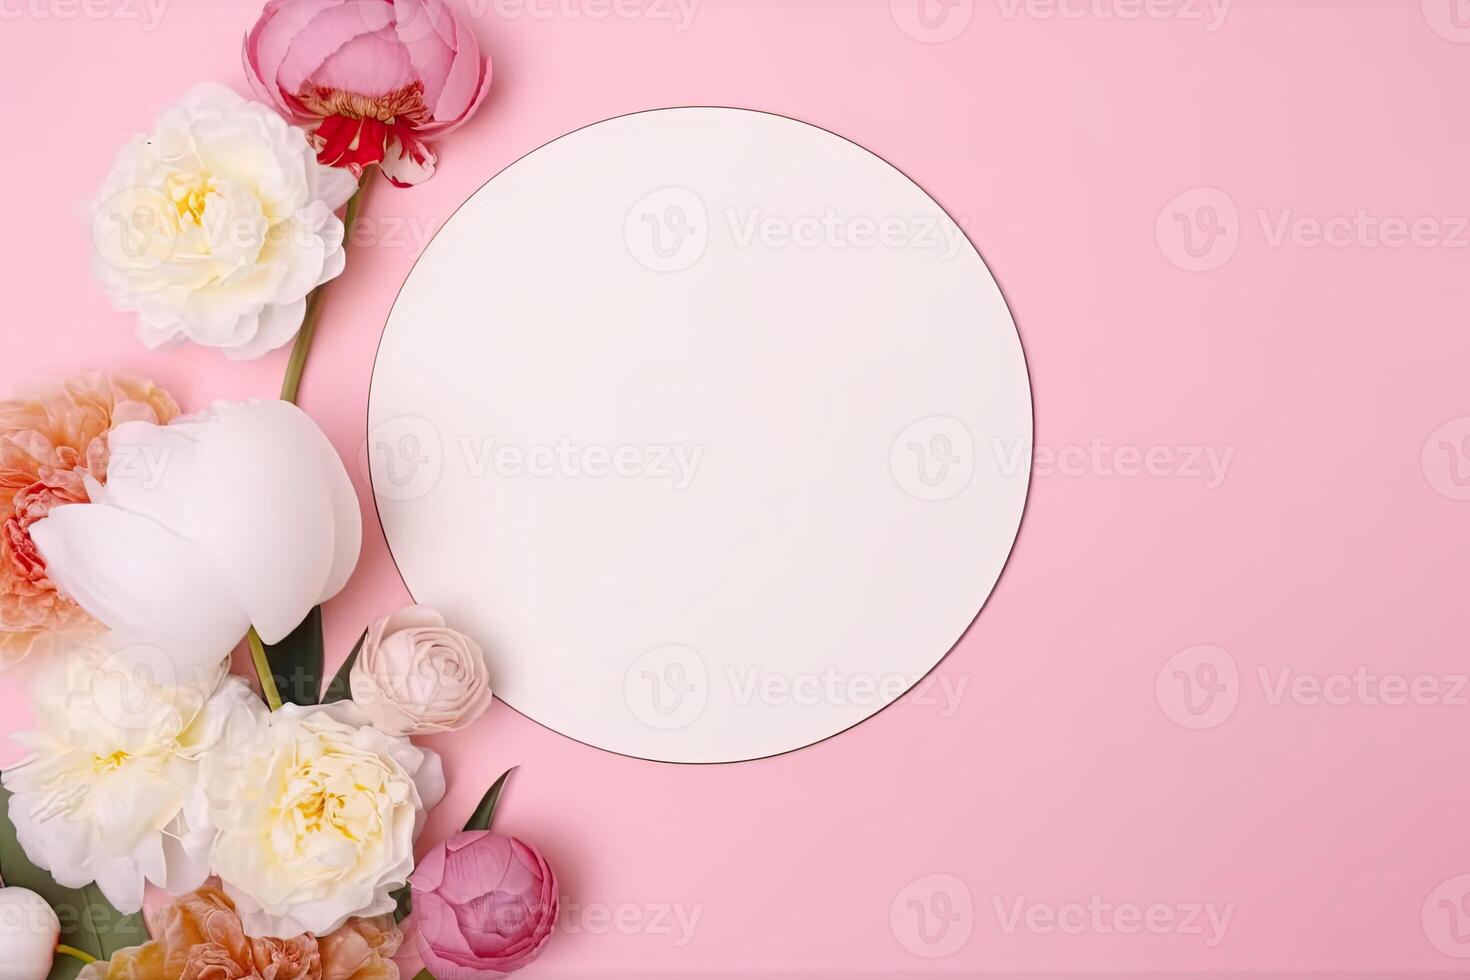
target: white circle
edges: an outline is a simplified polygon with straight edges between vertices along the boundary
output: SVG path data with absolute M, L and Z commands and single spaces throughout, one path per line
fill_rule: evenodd
M 437 436 L 444 458 L 431 486 L 411 496 L 371 475 L 386 538 L 410 593 L 483 642 L 492 664 L 494 690 L 516 709 L 568 737 L 624 754 L 667 761 L 710 762 L 758 758 L 802 747 L 852 727 L 893 700 L 776 696 L 814 676 L 920 677 L 940 660 L 973 620 L 997 580 L 1019 526 L 1030 469 L 973 447 L 1030 445 L 1031 402 L 1021 345 L 999 289 L 972 245 L 933 200 L 892 166 L 845 139 L 787 118 L 745 110 L 688 108 L 635 113 L 575 131 L 522 158 L 484 186 L 442 228 L 411 273 L 389 319 L 372 381 L 368 430 L 405 417 Z M 652 266 L 630 246 L 630 228 L 697 199 L 703 212 L 701 255 L 676 271 Z M 630 670 L 652 651 L 696 650 L 701 682 L 668 716 L 653 714 Z M 970 462 L 963 480 L 931 470 L 943 497 L 894 460 L 895 439 L 920 421 L 923 435 L 965 433 Z

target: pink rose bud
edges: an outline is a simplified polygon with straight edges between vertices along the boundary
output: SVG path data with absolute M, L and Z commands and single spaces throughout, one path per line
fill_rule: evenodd
M 379 730 L 398 736 L 431 734 L 462 729 L 477 719 L 489 706 L 492 696 L 485 657 L 479 645 L 465 635 L 447 627 L 441 614 L 426 606 L 412 605 L 370 624 L 350 676 L 351 698 Z
M 471 115 L 488 92 L 491 76 L 489 60 L 482 57 L 474 33 L 440 0 L 270 0 L 244 43 L 244 64 L 252 87 L 288 117 L 311 132 L 321 163 L 349 168 L 355 175 L 376 162 L 393 183 L 406 187 L 432 177 L 436 156 L 423 141 L 450 133 Z
M 482 980 L 511 973 L 535 959 L 549 939 L 557 920 L 559 896 L 555 875 L 538 850 L 518 839 L 484 830 L 458 833 L 426 854 L 411 877 L 413 914 L 420 953 L 429 972 L 438 980 Z

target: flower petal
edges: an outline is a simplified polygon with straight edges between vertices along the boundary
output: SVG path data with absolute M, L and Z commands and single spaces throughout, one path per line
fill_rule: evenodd
M 111 435 L 112 451 L 106 501 L 117 507 L 152 520 L 198 547 L 267 644 L 281 641 L 317 604 L 339 591 L 355 566 L 361 540 L 361 519 L 355 494 L 339 459 L 316 424 L 296 406 L 280 400 L 238 404 L 220 403 L 201 419 L 160 427 L 135 422 L 118 427 Z
M 155 645 L 167 653 L 181 672 L 204 669 L 218 663 L 243 637 L 251 621 L 205 555 L 152 520 L 100 504 L 76 504 L 59 508 L 30 528 L 32 537 L 46 561 L 49 574 L 58 587 L 102 623 L 129 640 Z

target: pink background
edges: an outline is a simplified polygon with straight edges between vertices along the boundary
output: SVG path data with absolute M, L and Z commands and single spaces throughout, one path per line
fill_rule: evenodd
M 302 398 L 350 463 L 370 526 L 355 580 L 327 610 L 329 659 L 338 662 L 366 621 L 407 600 L 373 517 L 359 454 L 373 351 L 397 289 L 434 227 L 500 167 L 561 133 L 607 116 L 660 105 L 721 104 L 780 111 L 853 138 L 908 172 L 966 227 L 1006 292 L 1030 358 L 1040 449 L 1171 447 L 1171 472 L 1126 477 L 1105 461 L 1038 471 L 1013 559 L 979 621 L 938 671 L 965 694 L 952 717 L 912 696 L 847 734 L 787 756 L 734 766 L 666 766 L 606 754 L 556 735 L 499 704 L 471 731 L 430 741 L 445 754 L 452 790 L 428 829 L 433 840 L 462 821 L 491 776 L 520 764 L 497 827 L 538 842 L 559 869 L 569 901 L 561 936 L 526 976 L 749 970 L 997 971 L 1451 969 L 1470 946 L 1457 941 L 1438 898 L 1461 899 L 1470 865 L 1464 622 L 1468 503 L 1457 476 L 1470 457 L 1425 441 L 1443 424 L 1470 414 L 1466 194 L 1470 47 L 1440 9 L 1407 2 L 1231 4 L 1213 31 L 1208 7 L 1183 0 L 1075 0 L 1050 17 L 1048 0 L 960 2 L 949 15 L 970 21 L 944 44 L 910 37 L 884 0 L 702 0 L 684 31 L 649 0 L 623 0 L 607 18 L 591 0 L 505 0 L 474 17 L 498 80 L 480 116 L 442 147 L 441 173 L 419 190 L 376 187 L 365 212 L 377 224 L 332 292 Z M 97 187 L 116 146 L 195 80 L 218 79 L 240 88 L 239 40 L 259 8 L 248 0 L 169 0 L 155 25 L 138 0 L 0 0 L 0 90 L 8 94 L 0 278 L 5 340 L 0 392 L 18 392 L 30 377 L 100 366 L 154 376 L 186 405 L 276 392 L 286 355 L 238 366 L 205 349 L 147 353 L 88 277 L 88 232 L 72 207 Z M 1017 898 L 1055 908 L 1094 897 L 1106 903 L 1234 906 L 1222 942 L 1191 934 L 1003 927 Z M 1282 668 L 1301 674 L 1427 677 L 1440 684 L 1433 704 L 1394 705 L 1354 691 L 1341 706 L 1273 694 Z M 1202 643 L 1225 649 L 1228 716 L 1196 731 L 1164 662 Z M 1429 218 L 1419 242 L 1395 247 L 1360 229 L 1334 247 L 1302 234 L 1272 237 L 1283 215 L 1319 220 L 1363 212 L 1375 220 Z M 1225 229 L 1194 272 L 1173 214 L 1208 221 L 1198 204 L 1216 205 Z M 933 947 L 916 938 L 909 896 L 938 911 L 946 896 L 960 917 Z M 1234 452 L 1222 484 L 1208 489 L 1181 446 Z M 29 720 L 18 677 L 2 679 L 6 730 Z M 669 933 L 675 907 L 699 918 L 690 941 Z

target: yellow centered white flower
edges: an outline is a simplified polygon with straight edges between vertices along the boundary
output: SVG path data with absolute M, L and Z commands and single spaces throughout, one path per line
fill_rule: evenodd
M 260 720 L 254 737 L 236 753 L 211 757 L 201 784 L 217 829 L 210 860 L 250 934 L 289 938 L 307 931 L 322 935 L 336 930 L 349 916 L 382 914 L 395 908 L 390 893 L 403 885 L 413 869 L 413 845 L 428 811 L 443 797 L 445 785 L 438 755 L 373 728 L 355 705 L 346 701 L 322 706 L 287 705 Z
M 118 308 L 138 313 L 139 336 L 150 349 L 183 339 L 221 349 L 232 359 L 255 359 L 293 339 L 302 324 L 308 292 L 345 269 L 344 226 L 334 214 L 357 188 L 351 174 L 319 164 L 305 134 L 263 104 L 249 102 L 221 85 L 205 83 L 163 112 L 152 134 L 136 138 L 121 150 L 91 213 L 96 275 Z
M 204 854 L 213 835 L 197 814 L 184 812 L 197 787 L 203 758 L 215 749 L 230 753 L 236 740 L 253 732 L 252 717 L 265 708 L 240 677 L 224 677 L 224 664 L 200 677 L 174 677 L 171 661 L 147 647 L 108 651 L 105 637 L 71 649 L 38 676 L 34 696 L 38 729 L 13 736 L 33 753 L 3 775 L 4 786 L 13 793 L 8 812 L 26 855 L 64 886 L 79 887 L 95 880 L 107 899 L 122 912 L 141 909 L 145 879 L 178 894 L 200 886 L 209 874 Z

